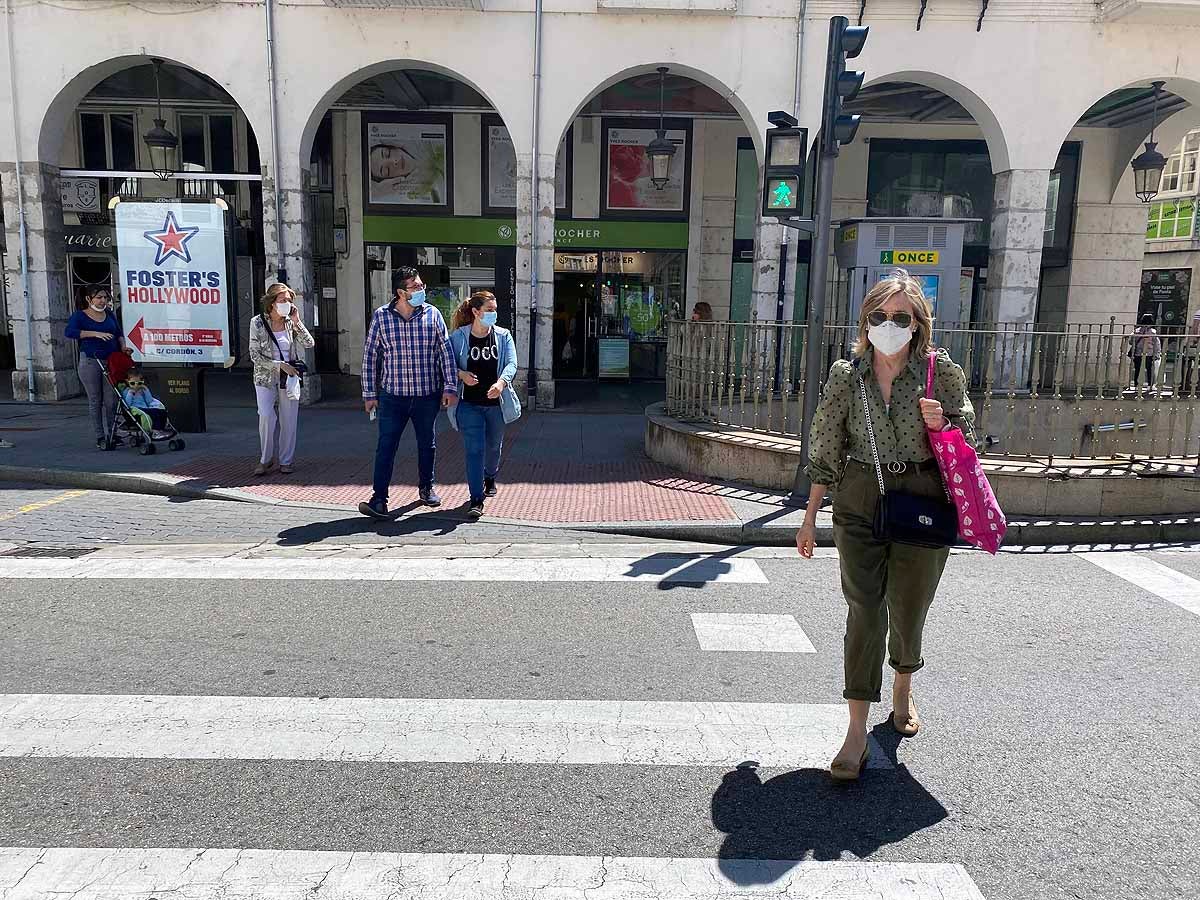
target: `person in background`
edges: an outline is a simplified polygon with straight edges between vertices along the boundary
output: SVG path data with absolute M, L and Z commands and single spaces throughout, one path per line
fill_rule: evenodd
M 122 395 L 124 402 L 136 416 L 140 414 L 145 417 L 142 423 L 146 430 L 151 431 L 153 440 L 163 439 L 163 432 L 168 418 L 165 406 L 152 394 L 146 383 L 144 374 L 141 369 L 134 367 L 125 378 L 125 388 Z
M 298 348 L 313 348 L 315 341 L 301 320 L 294 293 L 285 283 L 275 283 L 270 286 L 261 300 L 261 313 L 251 321 L 249 343 L 259 420 L 260 459 L 254 470 L 255 476 L 263 476 L 273 469 L 277 461 L 281 474 L 292 474 L 298 427 L 299 399 L 288 394 L 287 386 L 288 378 L 298 378 L 301 373 L 296 364 Z
M 68 320 L 64 333 L 65 338 L 77 341 L 79 345 L 78 376 L 88 397 L 90 413 L 98 449 L 110 450 L 108 438 L 116 413 L 116 394 L 107 382 L 104 364 L 112 354 L 122 352 L 130 355 L 133 351 L 126 345 L 121 327 L 111 308 L 111 296 L 108 287 L 92 286 L 83 290 L 75 311 Z M 113 444 L 123 443 L 119 437 L 114 437 Z
M 510 332 L 497 326 L 497 300 L 491 292 L 479 291 L 463 302 L 454 313 L 450 339 L 458 367 L 459 403 L 448 411 L 451 424 L 461 432 L 464 444 L 467 478 L 470 494 L 468 516 L 476 521 L 483 515 L 485 498 L 495 496 L 497 492 L 495 480 L 500 466 L 505 425 L 516 420 L 521 414 L 520 402 L 511 386 L 517 372 L 516 345 Z
M 1200 355 L 1200 311 L 1197 311 L 1193 316 L 1187 332 L 1182 341 L 1182 370 L 1180 384 L 1180 390 L 1183 395 L 1190 395 L 1192 391 L 1192 385 L 1197 359 Z
M 691 321 L 709 322 L 713 321 L 713 313 L 711 305 L 703 301 L 695 303 L 691 317 Z
M 365 339 L 362 368 L 362 394 L 366 411 L 377 415 L 379 428 L 371 498 L 359 504 L 361 514 L 383 520 L 395 518 L 387 506 L 396 453 L 406 425 L 412 420 L 417 440 L 420 501 L 433 508 L 442 503 L 434 488 L 436 443 L 435 426 L 439 409 L 452 407 L 458 401 L 457 370 L 444 319 L 439 311 L 426 303 L 426 288 L 417 269 L 402 265 L 393 274 L 393 301 L 374 312 Z
M 1146 385 L 1152 389 L 1155 384 L 1155 366 L 1162 354 L 1162 344 L 1154 325 L 1154 315 L 1146 313 L 1142 316 L 1131 340 L 1130 356 L 1133 362 L 1133 386 L 1137 387 L 1143 365 L 1146 372 Z

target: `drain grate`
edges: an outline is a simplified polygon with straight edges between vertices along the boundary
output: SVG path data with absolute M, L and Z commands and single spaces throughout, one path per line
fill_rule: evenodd
M 19 547 L 0 553 L 0 557 L 35 558 L 53 558 L 76 559 L 96 552 L 100 548 L 40 547 Z

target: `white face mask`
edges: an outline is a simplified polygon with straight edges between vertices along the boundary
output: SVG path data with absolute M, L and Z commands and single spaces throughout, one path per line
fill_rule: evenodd
M 93 301 L 89 304 L 90 308 L 97 312 L 104 312 L 107 308 L 107 301 Z
M 868 330 L 868 338 L 871 344 L 877 351 L 885 356 L 892 356 L 899 353 L 908 346 L 912 339 L 914 332 L 908 328 L 903 328 L 891 321 L 887 321 L 880 325 L 873 325 Z
M 292 310 L 292 303 L 284 301 L 275 303 L 274 307 L 277 314 L 281 317 L 285 317 L 289 316 Z

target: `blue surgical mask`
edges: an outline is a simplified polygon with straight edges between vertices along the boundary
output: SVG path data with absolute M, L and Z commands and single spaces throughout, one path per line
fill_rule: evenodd
M 488 327 L 492 327 L 496 324 L 498 315 L 496 311 L 484 311 L 481 316 L 481 320 L 484 325 Z
M 426 302 L 426 292 L 423 288 L 422 290 L 414 292 L 410 295 L 409 300 L 410 305 L 416 307 L 424 305 Z

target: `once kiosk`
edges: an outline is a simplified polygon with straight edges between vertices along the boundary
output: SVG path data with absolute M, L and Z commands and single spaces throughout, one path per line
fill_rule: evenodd
M 933 305 L 935 318 L 942 323 L 963 323 L 971 318 L 970 297 L 962 297 L 960 278 L 965 227 L 982 220 L 961 218 L 873 218 L 840 221 L 835 240 L 835 258 L 848 280 L 848 322 L 857 322 L 865 295 L 874 284 L 886 277 L 896 268 L 903 268 L 920 281 L 926 295 Z

